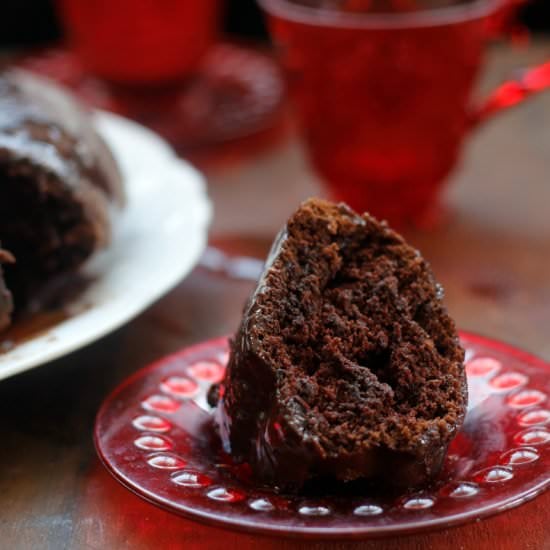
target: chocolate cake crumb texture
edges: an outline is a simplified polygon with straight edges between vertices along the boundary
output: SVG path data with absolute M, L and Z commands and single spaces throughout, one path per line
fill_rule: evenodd
M 224 445 L 237 462 L 249 462 L 258 481 L 285 489 L 298 489 L 308 480 L 327 476 L 346 481 L 365 478 L 399 486 L 417 486 L 430 480 L 439 472 L 447 447 L 463 421 L 467 400 L 463 356 L 455 326 L 442 304 L 442 288 L 437 284 L 426 261 L 394 231 L 367 214 L 360 216 L 345 206 L 311 198 L 289 220 L 274 245 L 258 287 L 250 299 L 234 342 L 216 416 Z

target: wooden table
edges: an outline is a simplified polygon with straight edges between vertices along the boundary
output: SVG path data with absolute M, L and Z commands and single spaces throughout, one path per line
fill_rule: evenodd
M 79 352 L 0 384 L 0 549 L 38 549 L 93 548 L 97 549 L 200 548 L 345 548 L 347 543 L 305 543 L 256 537 L 208 527 L 170 515 L 140 500 L 117 484 L 98 463 L 92 444 L 91 433 L 95 413 L 104 396 L 130 373 L 158 357 L 191 343 L 235 331 L 243 303 L 252 288 L 252 282 L 228 279 L 199 267 L 176 289 L 141 316 L 113 334 Z M 452 215 L 442 230 L 430 233 L 412 232 L 407 236 L 423 250 L 447 291 L 447 304 L 461 327 L 511 342 L 550 360 L 550 93 L 494 121 L 472 138 L 445 198 Z M 265 250 L 268 240 L 301 198 L 321 192 L 305 162 L 293 134 L 259 154 L 207 170 L 217 214 L 213 227 L 213 238 L 244 251 Z M 519 508 L 479 522 L 426 535 L 361 543 L 364 548 L 415 550 L 426 548 L 538 550 L 550 548 L 550 491 Z M 481 88 L 485 90 L 519 66 L 550 57 L 550 42 L 539 41 L 529 51 L 492 50 Z

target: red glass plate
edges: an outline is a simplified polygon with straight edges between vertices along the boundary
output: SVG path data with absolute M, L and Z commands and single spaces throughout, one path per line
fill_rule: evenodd
M 280 118 L 284 96 L 284 83 L 279 68 L 271 56 L 253 49 L 227 42 L 220 42 L 212 47 L 205 56 L 195 75 L 176 83 L 152 86 L 141 86 L 118 85 L 96 78 L 87 72 L 77 56 L 69 50 L 61 48 L 50 48 L 22 57 L 17 65 L 53 79 L 70 88 L 85 101 L 95 107 L 105 109 L 135 120 L 149 127 L 163 136 L 180 152 L 242 138 L 270 128 Z
M 303 496 L 277 494 L 243 482 L 238 469 L 220 449 L 211 421 L 211 411 L 206 400 L 207 390 L 223 376 L 228 354 L 227 339 L 210 340 L 169 356 L 138 372 L 121 384 L 105 401 L 98 414 L 95 429 L 95 442 L 99 455 L 107 468 L 120 482 L 139 496 L 167 510 L 205 523 L 252 532 L 289 536 L 350 538 L 384 536 L 442 528 L 470 521 L 514 507 L 534 497 L 550 485 L 550 365 L 531 355 L 505 344 L 463 331 L 461 338 L 467 353 L 466 362 L 470 395 L 470 405 L 464 426 L 450 447 L 443 472 L 433 485 L 422 490 L 384 496 L 354 492 L 345 496 L 337 493 Z

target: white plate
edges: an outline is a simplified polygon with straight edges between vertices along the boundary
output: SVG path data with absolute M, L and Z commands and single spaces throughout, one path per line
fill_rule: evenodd
M 0 355 L 0 379 L 25 371 L 71 352 L 111 332 L 140 313 L 179 282 L 197 262 L 206 244 L 211 209 L 202 176 L 188 164 L 177 158 L 167 144 L 155 134 L 135 123 L 108 113 L 96 113 L 97 128 L 108 142 L 122 170 L 127 194 L 127 205 L 115 221 L 113 239 L 109 248 L 92 258 L 82 271 L 94 281 L 70 306 L 76 313 L 48 330 L 44 333 L 16 346 L 13 350 Z

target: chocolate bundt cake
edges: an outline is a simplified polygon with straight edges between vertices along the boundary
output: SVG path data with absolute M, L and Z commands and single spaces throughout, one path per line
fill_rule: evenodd
M 248 462 L 258 481 L 287 490 L 297 490 L 307 481 L 321 476 L 341 480 L 370 479 L 397 486 L 419 486 L 438 474 L 448 446 L 463 421 L 468 398 L 462 351 L 454 324 L 442 304 L 442 292 L 422 256 L 386 225 L 366 214 L 359 216 L 346 206 L 311 198 L 289 220 L 275 242 L 262 277 L 246 307 L 240 327 L 231 347 L 231 355 L 215 415 L 225 449 L 239 462 Z
M 9 317 L 11 299 L 6 289 L 12 294 L 15 307 L 21 307 L 38 287 L 56 275 L 76 270 L 95 251 L 107 243 L 110 235 L 110 211 L 112 205 L 121 206 L 123 202 L 121 178 L 116 163 L 107 146 L 93 128 L 89 116 L 67 93 L 48 81 L 17 70 L 0 72 L 0 241 L 4 250 L 10 253 L 9 263 L 4 251 L 4 282 L 0 283 L 0 329 L 6 326 Z

